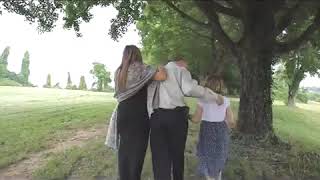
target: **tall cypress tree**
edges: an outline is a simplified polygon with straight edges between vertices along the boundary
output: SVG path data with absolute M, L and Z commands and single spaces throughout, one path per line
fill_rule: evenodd
M 30 62 L 29 58 L 30 56 L 28 51 L 26 51 L 24 55 L 24 57 L 22 61 L 21 70 L 19 76 L 22 83 L 22 84 L 27 85 L 29 80 L 30 71 L 29 68 Z
M 70 72 L 68 72 L 68 76 L 66 89 L 72 89 L 72 82 Z
M 46 83 L 43 87 L 47 88 L 51 88 L 52 87 L 51 84 L 51 75 L 49 74 L 48 73 Z
M 87 85 L 85 79 L 85 77 L 83 76 L 80 77 L 79 89 L 82 90 L 87 90 Z
M 6 77 L 8 73 L 7 67 L 8 63 L 8 57 L 10 52 L 10 48 L 8 45 L 4 50 L 0 57 L 0 78 Z

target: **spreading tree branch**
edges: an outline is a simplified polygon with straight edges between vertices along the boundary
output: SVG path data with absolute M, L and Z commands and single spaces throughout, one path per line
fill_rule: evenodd
M 280 53 L 284 53 L 298 48 L 303 44 L 309 40 L 310 40 L 314 32 L 318 31 L 320 28 L 320 9 L 318 9 L 318 10 L 312 24 L 297 38 L 296 39 L 289 42 L 281 42 L 283 43 L 278 42 L 277 47 L 277 52 Z
M 214 0 L 212 0 L 213 8 L 216 12 L 224 14 L 235 17 L 239 17 L 238 18 L 241 16 L 239 11 L 236 10 L 236 8 L 229 8 L 222 5 Z
M 302 1 L 299 1 L 294 5 L 295 6 L 289 9 L 288 10 L 284 16 L 282 16 L 277 25 L 276 34 L 277 35 L 281 34 L 285 28 L 286 28 L 292 23 L 292 19 L 293 20 L 296 13 L 299 9 L 302 3 Z
M 234 10 L 239 11 L 240 9 L 239 5 L 237 5 L 236 1 L 238 0 L 227 0 L 226 3 L 230 5 L 232 8 L 232 9 L 236 9 Z
M 240 57 L 238 52 L 236 44 L 232 41 L 230 37 L 226 34 L 222 27 L 220 23 L 219 18 L 216 12 L 215 10 L 214 12 L 214 5 L 211 0 L 194 0 L 196 4 L 201 10 L 208 18 L 210 22 L 213 33 L 217 39 L 219 41 L 228 49 L 230 49 L 234 56 L 238 58 Z
M 189 31 L 195 35 L 211 41 L 212 41 L 216 40 L 214 38 L 210 36 L 199 32 L 199 31 L 192 28 L 188 26 L 184 26 L 183 28 Z
M 175 10 L 175 11 L 181 15 L 181 17 L 182 17 L 199 26 L 207 29 L 211 29 L 210 28 L 209 24 L 207 24 L 196 19 L 187 14 L 180 9 L 176 6 L 169 0 L 161 0 L 163 1 L 170 7 Z

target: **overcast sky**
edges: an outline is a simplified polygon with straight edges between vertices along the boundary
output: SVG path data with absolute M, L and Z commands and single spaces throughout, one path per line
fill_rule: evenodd
M 107 68 L 113 73 L 120 63 L 123 49 L 126 44 L 134 44 L 140 46 L 140 39 L 138 34 L 133 25 L 121 40 L 118 42 L 113 41 L 108 34 L 111 19 L 117 15 L 116 10 L 110 7 L 106 8 L 97 7 L 92 10 L 94 17 L 89 23 L 81 23 L 81 31 L 84 37 L 78 38 L 73 30 L 67 30 L 62 28 L 63 22 L 59 21 L 56 28 L 52 32 L 48 32 L 43 34 L 39 34 L 35 25 L 31 25 L 23 19 L 25 17 L 14 14 L 4 13 L 0 17 L 0 54 L 7 45 L 11 47 L 9 58 L 9 63 L 8 67 L 10 71 L 19 72 L 24 52 L 28 50 L 30 54 L 30 82 L 41 87 L 45 83 L 47 74 L 50 73 L 52 77 L 52 84 L 59 82 L 62 87 L 65 87 L 67 79 L 67 72 L 71 72 L 71 78 L 74 83 L 78 84 L 81 75 L 85 75 L 88 86 L 90 87 L 93 81 L 92 77 L 89 72 L 92 67 L 92 62 L 100 62 L 106 64 Z M 302 83 L 303 86 L 320 86 L 320 79 L 307 77 Z
M 83 37 L 76 37 L 75 31 L 63 29 L 63 22 L 59 21 L 56 28 L 51 32 L 47 32 L 43 34 L 38 33 L 36 25 L 30 25 L 28 22 L 24 21 L 24 17 L 14 14 L 5 13 L 0 16 L 0 54 L 7 45 L 11 47 L 10 52 L 8 70 L 19 73 L 22 59 L 25 51 L 28 50 L 30 54 L 30 81 L 34 84 L 41 86 L 45 84 L 47 74 L 50 73 L 52 77 L 52 85 L 59 81 L 63 88 L 67 80 L 67 72 L 71 72 L 71 78 L 74 83 L 78 84 L 81 75 L 85 75 L 89 88 L 93 80 L 89 72 L 92 67 L 92 62 L 100 62 L 105 64 L 110 71 L 114 72 L 120 63 L 123 49 L 126 44 L 134 44 L 139 46 L 140 39 L 133 25 L 121 40 L 118 42 L 113 41 L 108 34 L 111 19 L 116 16 L 117 11 L 111 7 L 107 8 L 103 8 L 97 7 L 92 10 L 94 17 L 89 23 L 81 23 L 81 30 Z

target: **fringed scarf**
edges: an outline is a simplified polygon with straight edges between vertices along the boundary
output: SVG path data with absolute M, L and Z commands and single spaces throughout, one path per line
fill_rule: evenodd
M 114 97 L 117 99 L 118 103 L 119 103 L 133 96 L 147 84 L 152 79 L 156 72 L 156 70 L 142 63 L 136 62 L 129 66 L 127 77 L 126 89 L 121 91 L 119 89 L 117 86 L 117 79 L 119 71 L 119 70 L 116 71 L 115 76 L 115 85 L 116 83 L 115 93 Z M 120 142 L 120 137 L 117 131 L 117 111 L 118 107 L 115 107 L 110 120 L 109 123 L 108 130 L 106 138 L 105 145 L 115 150 L 118 150 Z

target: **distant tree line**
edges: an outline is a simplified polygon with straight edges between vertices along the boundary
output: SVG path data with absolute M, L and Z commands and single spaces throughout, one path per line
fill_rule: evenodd
M 34 86 L 29 82 L 30 70 L 29 68 L 30 64 L 30 55 L 28 51 L 25 52 L 22 61 L 20 71 L 18 74 L 8 70 L 8 59 L 10 52 L 10 48 L 8 45 L 3 51 L 0 57 L 0 85 L 11 86 Z M 94 81 L 90 88 L 88 87 L 84 76 L 82 75 L 80 79 L 79 85 L 73 84 L 70 72 L 68 72 L 67 79 L 67 84 L 65 89 L 76 90 L 90 90 L 102 92 L 108 92 L 113 91 L 113 88 L 108 84 L 111 83 L 111 75 L 104 64 L 96 62 L 92 63 L 92 69 L 89 71 L 92 76 L 93 74 Z M 62 89 L 59 82 L 53 85 L 52 82 L 52 77 L 50 73 L 46 76 L 46 83 L 42 86 L 45 88 L 55 88 Z
M 305 89 L 307 89 L 307 90 L 313 93 L 317 93 L 320 94 L 320 87 L 309 87 Z
M 8 80 L 14 82 L 13 84 L 17 85 L 26 86 L 32 86 L 32 85 L 29 81 L 30 69 L 29 71 L 30 59 L 30 55 L 28 51 L 25 52 L 22 61 L 21 66 L 20 73 L 17 74 L 8 70 L 8 59 L 10 52 L 10 48 L 8 45 L 3 51 L 0 57 L 0 80 Z
M 113 91 L 113 88 L 108 84 L 111 83 L 111 74 L 107 69 L 104 64 L 95 62 L 94 61 L 92 69 L 91 68 L 90 72 L 93 76 L 94 80 L 90 90 L 94 91 L 105 92 L 109 92 Z M 89 90 L 84 76 L 81 76 L 80 79 L 79 85 L 73 84 L 70 72 L 68 72 L 67 80 L 67 84 L 65 88 L 65 89 L 76 90 Z M 52 87 L 51 74 L 48 74 L 46 80 L 46 84 L 43 85 L 44 88 L 55 88 L 62 89 L 59 84 L 60 83 L 57 83 L 53 86 Z

